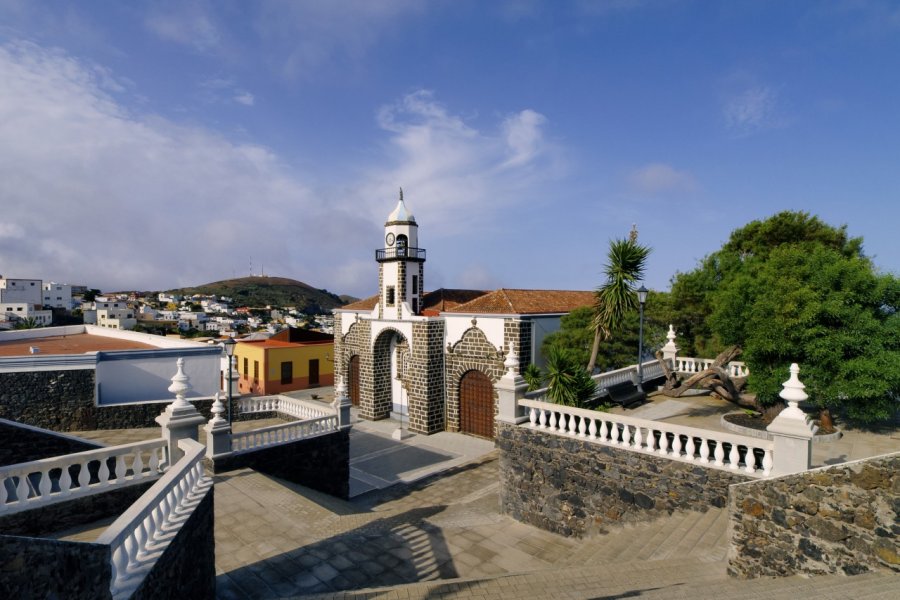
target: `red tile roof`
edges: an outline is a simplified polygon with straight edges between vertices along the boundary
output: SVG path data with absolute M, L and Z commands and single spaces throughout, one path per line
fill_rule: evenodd
M 485 294 L 469 302 L 450 308 L 444 312 L 455 313 L 494 314 L 557 314 L 570 312 L 576 308 L 593 305 L 595 292 L 587 291 L 502 289 Z
M 347 310 L 370 311 L 374 309 L 379 300 L 379 296 L 378 294 L 340 307 L 339 310 Z

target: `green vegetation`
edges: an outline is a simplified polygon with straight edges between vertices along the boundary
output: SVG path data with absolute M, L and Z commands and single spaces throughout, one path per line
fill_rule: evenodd
M 260 308 L 267 306 L 277 307 L 294 306 L 301 312 L 308 314 L 322 314 L 345 304 L 339 297 L 324 290 L 318 290 L 302 282 L 286 278 L 262 276 L 254 276 L 215 282 L 194 287 L 169 290 L 168 293 L 190 296 L 195 294 L 223 296 L 232 298 L 234 306 L 245 306 Z
M 532 363 L 529 363 L 522 372 L 522 376 L 528 384 L 528 391 L 533 391 L 541 388 L 543 384 L 543 375 L 539 367 Z
M 547 357 L 546 381 L 548 385 L 548 397 L 552 402 L 569 406 L 582 407 L 596 393 L 596 386 L 588 373 L 569 351 L 559 347 L 552 347 Z
M 782 212 L 762 221 L 755 221 L 733 232 L 725 246 L 704 259 L 694 271 L 675 275 L 672 288 L 672 304 L 678 308 L 676 323 L 682 355 L 713 356 L 727 345 L 740 344 L 751 373 L 748 384 L 763 406 L 775 403 L 791 362 L 798 362 L 811 401 L 825 409 L 840 409 L 853 420 L 872 421 L 888 417 L 895 408 L 900 390 L 900 281 L 896 276 L 879 273 L 862 251 L 862 238 L 848 238 L 845 226 L 836 228 L 804 212 Z

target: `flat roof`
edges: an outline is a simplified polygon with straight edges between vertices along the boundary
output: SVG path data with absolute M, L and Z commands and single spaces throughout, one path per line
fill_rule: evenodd
M 0 356 L 19 356 L 30 355 L 30 347 L 37 347 L 40 355 L 80 354 L 96 351 L 159 349 L 157 346 L 129 340 L 81 333 L 80 334 L 53 336 L 0 342 Z

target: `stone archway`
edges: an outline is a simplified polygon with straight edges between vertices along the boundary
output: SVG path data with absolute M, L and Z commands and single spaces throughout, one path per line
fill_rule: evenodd
M 493 385 L 489 377 L 477 370 L 469 370 L 460 378 L 459 389 L 460 431 L 471 435 L 490 439 L 494 438 L 494 400 Z
M 348 388 L 351 404 L 358 407 L 360 404 L 360 355 L 353 355 L 350 359 L 348 369 Z
M 378 335 L 373 345 L 373 391 L 374 419 L 381 419 L 389 417 L 392 411 L 407 412 L 408 398 L 402 388 L 402 381 L 397 377 L 403 373 L 403 357 L 408 357 L 408 343 L 405 336 L 395 329 L 386 329 Z

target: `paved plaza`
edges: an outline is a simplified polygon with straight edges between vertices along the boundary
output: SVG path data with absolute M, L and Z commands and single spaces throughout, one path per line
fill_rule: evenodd
M 498 457 L 492 442 L 447 432 L 431 436 L 404 434 L 402 441 L 391 438 L 399 423 L 358 421 L 355 417 L 351 437 L 351 499 L 341 500 L 246 468 L 215 477 L 217 596 L 222 599 L 315 597 L 320 598 L 742 598 L 895 598 L 900 596 L 900 577 L 883 574 L 737 581 L 726 577 L 727 514 L 724 508 L 678 514 L 650 523 L 613 529 L 606 534 L 583 540 L 562 537 L 515 521 L 499 513 Z M 719 430 L 718 419 L 729 407 L 707 398 L 670 400 L 660 397 L 628 414 Z M 841 441 L 815 445 L 814 459 L 821 465 L 899 450 L 900 440 L 887 434 L 850 431 Z M 115 443 L 157 436 L 159 429 L 82 434 Z M 262 427 L 267 421 L 237 422 L 236 429 Z

